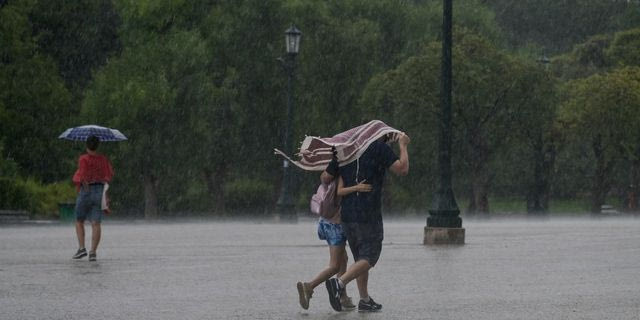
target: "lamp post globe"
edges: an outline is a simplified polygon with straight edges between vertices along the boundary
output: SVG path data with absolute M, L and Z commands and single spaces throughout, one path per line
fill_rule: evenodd
M 293 148 L 292 143 L 294 108 L 293 89 L 295 65 L 295 58 L 299 52 L 302 33 L 293 24 L 291 27 L 285 31 L 286 57 L 280 60 L 288 76 L 287 89 L 287 112 L 283 146 L 284 150 L 287 154 L 293 154 Z M 287 221 L 297 221 L 297 216 L 295 210 L 294 199 L 292 193 L 292 173 L 289 161 L 285 159 L 283 162 L 283 176 L 281 190 L 276 206 L 277 216 L 280 220 Z
M 299 51 L 299 47 L 302 34 L 301 31 L 296 28 L 295 25 L 291 25 L 291 27 L 285 31 L 286 52 L 290 55 L 297 55 Z

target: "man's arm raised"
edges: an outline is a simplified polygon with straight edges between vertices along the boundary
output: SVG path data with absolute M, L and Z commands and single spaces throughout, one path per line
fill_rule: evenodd
M 399 148 L 400 152 L 400 156 L 398 160 L 397 160 L 390 166 L 390 170 L 396 175 L 400 176 L 404 176 L 408 174 L 409 170 L 409 164 L 408 145 L 410 142 L 410 138 L 406 134 L 402 133 L 398 141 Z

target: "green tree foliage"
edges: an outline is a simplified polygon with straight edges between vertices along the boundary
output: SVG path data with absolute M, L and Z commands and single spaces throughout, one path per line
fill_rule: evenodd
M 489 211 L 489 194 L 495 178 L 495 171 L 491 167 L 497 153 L 511 143 L 516 133 L 529 124 L 526 115 L 538 112 L 539 105 L 534 101 L 536 89 L 540 84 L 540 78 L 530 75 L 537 72 L 535 67 L 495 48 L 481 38 L 471 34 L 465 35 L 461 34 L 458 38 L 456 48 L 453 52 L 454 61 L 460 61 L 454 67 L 454 128 L 459 138 L 458 142 L 461 164 L 469 178 L 469 213 L 478 212 L 485 213 Z
M 30 19 L 39 48 L 55 59 L 60 74 L 72 92 L 79 94 L 92 77 L 92 71 L 105 64 L 109 56 L 118 51 L 120 46 L 117 31 L 119 23 L 119 18 L 110 0 L 49 1 L 45 0 L 38 0 L 30 13 Z
M 268 211 L 277 198 L 282 170 L 271 148 L 282 148 L 287 116 L 287 75 L 280 60 L 284 55 L 284 31 L 293 23 L 304 33 L 295 66 L 293 123 L 294 148 L 305 134 L 328 136 L 376 118 L 411 134 L 412 174 L 404 179 L 392 179 L 385 204 L 397 208 L 426 208 L 436 185 L 442 1 L 348 0 L 230 0 L 208 1 L 170 0 L 130 0 L 66 1 L 0 1 L 0 157 L 0 176 L 19 181 L 50 182 L 69 179 L 82 144 L 57 141 L 56 136 L 68 127 L 91 122 L 121 129 L 131 139 L 126 142 L 101 145 L 101 150 L 111 156 L 117 171 L 113 191 L 114 206 L 155 216 L 160 212 L 245 210 Z M 574 137 L 581 121 L 566 119 L 554 122 L 559 96 L 579 114 L 595 108 L 576 101 L 592 93 L 578 79 L 617 75 L 622 67 L 638 66 L 638 1 L 557 1 L 467 0 L 454 2 L 454 159 L 456 191 L 470 202 L 470 211 L 489 211 L 489 196 L 526 196 L 531 208 L 546 209 L 551 191 L 564 196 L 581 195 L 582 177 L 597 165 L 591 158 L 593 144 Z M 626 144 L 623 159 L 611 165 L 612 177 L 619 185 L 630 167 L 640 176 L 640 160 L 631 156 L 635 146 Z M 305 207 L 318 176 L 297 171 L 296 197 Z M 558 53 L 547 66 L 536 62 L 542 53 Z M 559 82 L 572 82 L 560 95 L 555 89 Z
M 32 35 L 32 31 L 28 16 L 34 1 L 19 1 L 6 4 L 0 9 L 0 89 L 0 119 L 3 123 L 0 127 L 0 137 L 4 138 L 3 158 L 12 160 L 19 164 L 20 174 L 24 176 L 32 176 L 47 182 L 56 181 L 68 175 L 69 168 L 64 160 L 66 152 L 56 140 L 57 136 L 68 126 L 73 115 L 69 107 L 71 97 L 58 73 L 55 63 L 47 56 L 38 51 L 36 42 Z
M 496 153 L 502 148 L 531 120 L 525 115 L 542 114 L 537 89 L 545 80 L 539 71 L 540 67 L 525 63 L 497 49 L 485 39 L 467 31 L 460 30 L 454 34 L 453 58 L 454 62 L 454 135 L 459 169 L 463 170 L 462 176 L 470 176 L 462 183 L 471 185 L 466 190 L 470 195 L 470 211 L 487 212 L 490 187 L 493 178 L 490 166 Z M 436 176 L 437 143 L 439 119 L 439 73 L 441 44 L 436 42 L 428 45 L 422 55 L 408 59 L 396 69 L 374 78 L 365 91 L 361 104 L 369 109 L 369 115 L 375 115 L 403 129 L 412 136 L 412 175 L 406 181 L 405 189 L 431 193 L 437 182 L 433 180 Z M 425 196 L 416 194 L 417 199 Z
M 0 157 L 0 178 L 14 178 L 18 176 L 18 165 L 12 159 L 4 157 L 4 147 L 2 142 L 0 140 L 0 154 L 3 157 Z
M 484 2 L 496 11 L 496 19 L 506 34 L 512 47 L 523 47 L 533 44 L 534 46 L 546 48 L 549 52 L 557 53 L 570 49 L 573 45 L 584 41 L 591 36 L 633 27 L 637 27 L 640 23 L 640 3 L 633 1 L 619 0 L 611 1 L 589 0 L 582 1 L 568 0 L 484 0 Z
M 575 45 L 571 52 L 555 57 L 552 62 L 554 73 L 558 76 L 565 79 L 570 79 L 583 78 L 607 70 L 611 67 L 611 60 L 607 52 L 612 40 L 612 36 L 608 35 L 595 35 L 583 43 Z
M 95 81 L 88 90 L 83 108 L 84 119 L 119 128 L 129 136 L 130 140 L 120 144 L 113 161 L 119 169 L 123 185 L 138 186 L 132 189 L 122 187 L 117 194 L 126 204 L 144 203 L 145 217 L 155 217 L 159 211 L 175 210 L 174 203 L 180 203 L 186 186 L 201 180 L 202 164 L 208 162 L 212 149 L 221 152 L 214 143 L 218 130 L 210 120 L 222 104 L 216 98 L 220 94 L 207 73 L 210 55 L 205 42 L 197 31 L 192 31 L 172 26 L 161 34 L 148 31 L 154 28 L 166 28 L 159 21 L 177 21 L 170 9 L 165 12 L 168 17 L 162 18 L 162 13 L 151 9 L 164 10 L 162 6 L 155 7 L 155 1 L 130 3 L 122 8 L 126 24 L 140 26 L 130 31 L 140 36 L 139 40 L 134 42 L 126 41 L 121 56 L 113 60 L 96 75 Z M 173 4 L 180 2 L 167 2 Z
M 594 74 L 609 71 L 617 67 L 640 65 L 640 33 L 640 29 L 636 28 L 609 34 L 601 34 L 591 37 L 583 43 L 575 45 L 571 52 L 558 56 L 553 59 L 553 67 L 555 74 L 564 79 L 574 79 L 587 77 Z
M 582 144 L 589 147 L 593 170 L 590 175 L 591 183 L 591 211 L 598 212 L 615 182 L 613 170 L 625 160 L 636 160 L 639 156 L 640 126 L 638 120 L 640 116 L 640 67 L 627 67 L 602 74 L 597 74 L 584 79 L 580 79 L 569 82 L 566 86 L 565 99 L 560 110 L 558 121 L 562 124 L 570 135 L 574 143 Z
M 617 66 L 640 66 L 640 28 L 636 28 L 616 33 L 609 49 L 607 53 L 612 61 Z
M 222 127 L 224 138 L 214 142 L 225 150 L 217 154 L 222 161 L 209 170 L 211 192 L 221 195 L 221 190 L 212 187 L 216 185 L 221 186 L 225 181 L 225 172 L 231 176 L 261 179 L 273 184 L 275 193 L 279 161 L 274 161 L 272 147 L 281 147 L 286 118 L 286 76 L 276 58 L 282 55 L 284 44 L 284 31 L 292 21 L 285 21 L 281 8 L 283 2 L 278 0 L 260 1 L 234 1 L 229 0 L 218 2 L 204 19 L 200 28 L 210 51 L 209 73 L 215 86 L 229 88 L 225 91 L 227 96 L 220 122 L 229 125 Z

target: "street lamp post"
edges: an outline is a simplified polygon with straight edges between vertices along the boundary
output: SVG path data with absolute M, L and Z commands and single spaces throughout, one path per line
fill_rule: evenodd
M 462 220 L 459 216 L 459 211 L 452 188 L 451 147 L 452 137 L 452 24 L 452 0 L 443 0 L 442 56 L 441 71 L 441 117 L 440 130 L 439 153 L 438 159 L 440 172 L 440 181 L 439 188 L 435 195 L 432 207 L 429 211 L 430 215 L 427 219 L 427 224 L 424 230 L 424 244 L 428 245 L 435 244 L 464 244 L 465 231 L 462 227 Z
M 302 34 L 293 24 L 290 28 L 285 31 L 286 53 L 286 58 L 279 58 L 288 76 L 287 93 L 287 117 L 284 138 L 284 151 L 288 154 L 293 154 L 292 141 L 292 130 L 294 105 L 293 96 L 293 86 L 295 66 L 295 59 L 299 51 L 299 47 Z M 294 201 L 291 192 L 292 173 L 289 161 L 285 159 L 283 162 L 283 177 L 280 195 L 277 204 L 277 213 L 281 219 L 293 221 L 297 219 L 294 207 Z
M 555 151 L 553 147 L 549 148 L 545 148 L 545 141 L 543 129 L 538 127 L 535 136 L 535 140 L 533 144 L 534 152 L 533 184 L 530 188 L 527 200 L 527 210 L 528 214 L 539 216 L 547 215 L 548 203 L 548 180 L 546 177 L 551 167 L 550 166 L 553 160 L 547 158 L 547 153 L 553 154 Z M 551 61 L 543 52 L 542 56 L 535 61 L 543 66 L 546 72 L 548 72 L 548 68 Z M 555 157 L 554 156 L 548 157 L 552 159 Z

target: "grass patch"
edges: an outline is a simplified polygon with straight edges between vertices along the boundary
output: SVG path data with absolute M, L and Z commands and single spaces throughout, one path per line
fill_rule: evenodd
M 586 214 L 590 213 L 589 199 L 581 198 L 576 198 L 572 199 L 551 199 L 549 206 L 549 213 L 568 214 Z
M 526 199 L 519 197 L 489 197 L 489 206 L 490 214 L 502 215 L 517 214 L 527 214 Z M 565 215 L 569 214 L 580 215 L 590 213 L 590 206 L 588 198 L 575 198 L 571 199 L 550 199 L 549 208 L 548 212 L 551 214 L 560 214 Z M 458 205 L 462 213 L 465 213 L 469 203 L 469 199 L 458 199 Z

